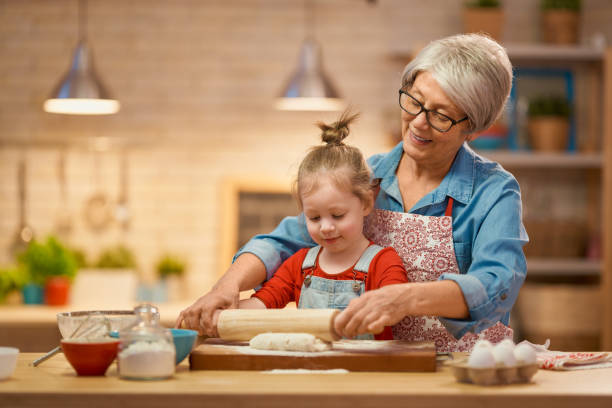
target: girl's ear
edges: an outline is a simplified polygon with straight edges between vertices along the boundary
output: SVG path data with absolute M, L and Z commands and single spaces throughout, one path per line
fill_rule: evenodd
M 364 217 L 370 214 L 374 207 L 374 191 L 370 191 L 367 200 L 363 202 L 363 215 Z

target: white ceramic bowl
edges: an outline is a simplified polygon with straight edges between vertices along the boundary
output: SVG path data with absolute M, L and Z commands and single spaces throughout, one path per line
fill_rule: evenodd
M 19 353 L 19 349 L 12 347 L 0 347 L 0 380 L 4 380 L 12 375 L 15 369 L 16 365 L 17 357 Z

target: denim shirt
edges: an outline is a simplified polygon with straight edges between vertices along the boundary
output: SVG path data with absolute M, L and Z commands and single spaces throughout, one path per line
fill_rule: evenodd
M 522 223 L 522 206 L 519 186 L 515 178 L 499 165 L 478 155 L 465 144 L 459 150 L 449 171 L 438 187 L 426 195 L 410 209 L 409 213 L 431 216 L 443 216 L 449 196 L 455 200 L 452 214 L 454 248 L 460 274 L 447 273 L 440 275 L 439 280 L 454 280 L 461 289 L 468 307 L 470 316 L 466 319 L 438 318 L 454 337 L 459 338 L 468 332 L 477 333 L 501 321 L 505 325 L 509 324 L 510 311 L 526 276 L 526 261 L 522 248 L 528 241 L 527 234 Z M 234 259 L 243 253 L 251 253 L 259 257 L 266 267 L 268 279 L 272 276 L 281 263 L 299 249 L 316 245 L 308 234 L 302 214 L 294 217 L 286 217 L 271 233 L 254 236 L 237 254 Z M 375 178 L 381 178 L 381 188 L 376 200 L 376 208 L 399 212 L 405 212 L 397 178 L 396 171 L 403 153 L 403 147 L 401 142 L 388 153 L 374 155 L 368 161 Z

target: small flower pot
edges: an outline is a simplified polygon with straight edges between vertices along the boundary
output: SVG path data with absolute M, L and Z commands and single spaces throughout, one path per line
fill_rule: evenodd
M 546 43 L 565 45 L 578 44 L 579 24 L 580 15 L 579 12 L 568 10 L 548 10 L 542 12 L 542 37 Z
M 548 152 L 557 152 L 566 150 L 568 146 L 569 136 L 569 123 L 568 118 L 551 116 L 531 117 L 528 122 L 528 129 L 530 144 L 533 149 L 537 151 Z
M 58 277 L 53 277 L 48 280 L 45 286 L 45 304 L 52 306 L 63 306 L 67 304 L 69 299 L 70 282 L 67 277 L 57 276 Z
M 33 304 L 31 305 L 43 304 L 44 298 L 44 291 L 42 286 L 38 284 L 32 283 L 27 283 L 22 289 L 23 300 L 24 304 Z
M 464 32 L 469 33 L 485 33 L 495 40 L 499 42 L 502 40 L 504 20 L 504 15 L 502 9 L 498 8 L 468 8 L 463 8 L 463 18 Z

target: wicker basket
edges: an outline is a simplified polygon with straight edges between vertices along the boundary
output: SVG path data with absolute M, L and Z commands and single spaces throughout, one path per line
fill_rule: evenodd
M 524 248 L 525 255 L 529 257 L 560 258 L 585 257 L 589 240 L 588 227 L 584 221 L 578 220 L 535 220 L 529 219 L 524 221 L 525 227 L 529 236 L 529 242 Z
M 532 284 L 528 283 L 520 290 L 514 312 L 514 317 L 519 322 L 512 322 L 521 328 L 521 340 L 526 339 L 534 343 L 543 344 L 547 338 L 551 340 L 550 350 L 572 351 L 589 350 L 599 350 L 599 341 L 602 322 L 602 301 L 600 289 L 597 285 Z

